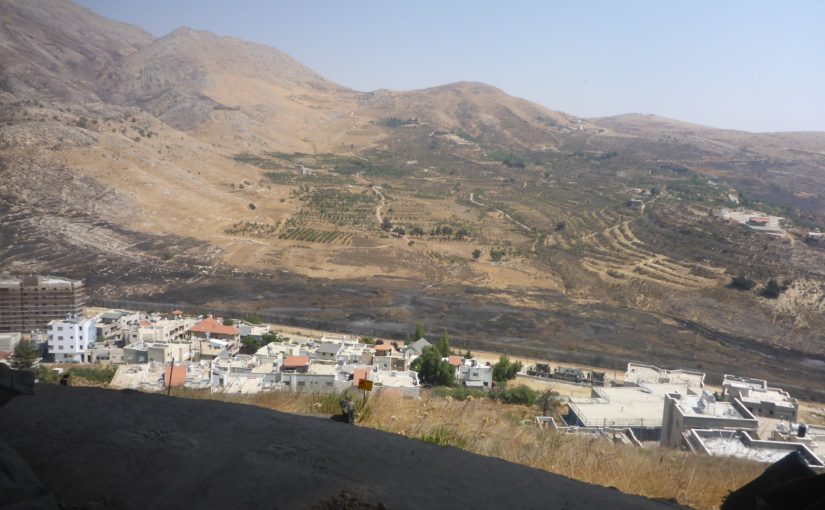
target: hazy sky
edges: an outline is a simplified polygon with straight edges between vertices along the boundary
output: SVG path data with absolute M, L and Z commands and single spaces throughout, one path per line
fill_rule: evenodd
M 585 118 L 632 112 L 651 113 L 714 126 L 755 131 L 825 130 L 825 1 L 677 1 L 653 0 L 599 1 L 424 1 L 378 0 L 374 1 L 160 0 L 78 0 L 105 17 L 136 23 L 158 37 L 182 25 L 274 46 L 333 81 L 358 90 L 422 88 L 460 80 L 487 82 L 515 95 Z

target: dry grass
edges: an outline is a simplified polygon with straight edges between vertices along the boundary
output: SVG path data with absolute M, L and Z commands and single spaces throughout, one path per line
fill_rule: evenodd
M 654 498 L 672 499 L 698 510 L 718 508 L 724 496 L 758 476 L 764 470 L 764 465 L 730 458 L 707 457 L 663 448 L 642 449 L 612 444 L 606 441 L 558 434 L 536 428 L 531 421 L 537 411 L 527 407 L 501 404 L 487 399 L 460 401 L 423 395 L 420 401 L 376 394 L 369 401 L 362 414 L 361 425 L 441 445 L 455 446 L 475 453 L 541 469 L 585 482 L 616 488 L 624 492 Z M 210 398 L 297 413 L 338 413 L 338 397 L 276 392 L 252 395 L 231 395 L 179 390 L 174 395 L 195 398 Z

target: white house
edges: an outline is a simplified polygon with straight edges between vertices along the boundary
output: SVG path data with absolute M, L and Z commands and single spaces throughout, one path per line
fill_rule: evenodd
M 267 324 L 257 325 L 244 322 L 241 322 L 238 326 L 240 336 L 242 337 L 251 336 L 256 337 L 260 337 L 265 334 L 270 332 L 270 326 Z
M 86 319 L 75 316 L 68 316 L 64 319 L 51 321 L 48 326 L 49 331 L 48 352 L 54 355 L 55 362 L 62 363 L 83 362 L 87 361 L 86 350 L 94 347 L 96 339 L 96 320 L 92 318 Z
M 486 389 L 491 389 L 493 380 L 493 367 L 488 364 L 484 365 L 473 359 L 462 359 L 460 364 L 457 368 L 456 373 L 456 378 L 459 384 L 462 384 L 468 387 L 472 387 Z

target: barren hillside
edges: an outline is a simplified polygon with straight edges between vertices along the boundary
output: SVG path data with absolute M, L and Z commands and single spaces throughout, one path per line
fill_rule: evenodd
M 331 82 L 277 50 L 184 27 L 156 40 L 141 29 L 103 19 L 65 0 L 0 1 L 0 54 L 5 64 L 0 75 L 0 269 L 70 274 L 88 279 L 96 298 L 249 311 L 296 323 L 402 337 L 419 320 L 468 344 L 618 366 L 631 360 L 705 369 L 713 380 L 737 362 L 749 366 L 749 373 L 804 390 L 806 376 L 825 382 L 825 320 L 820 312 L 825 288 L 825 244 L 812 241 L 806 233 L 825 224 L 825 136 L 821 133 L 757 134 L 713 129 L 646 115 L 583 120 L 516 98 L 486 84 L 461 82 L 423 90 L 358 92 Z M 784 238 L 766 236 L 720 217 L 721 209 L 738 207 L 783 218 Z M 789 292 L 777 299 L 761 295 L 771 278 Z M 749 291 L 730 288 L 732 277 L 742 275 L 754 283 Z M 825 383 L 811 382 L 813 392 L 825 391 Z

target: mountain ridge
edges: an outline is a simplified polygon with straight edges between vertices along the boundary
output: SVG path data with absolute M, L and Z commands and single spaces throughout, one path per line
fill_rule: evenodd
M 808 233 L 825 227 L 825 138 L 816 134 L 757 134 L 700 127 L 638 115 L 586 120 L 511 96 L 486 83 L 460 82 L 412 91 L 357 91 L 335 84 L 278 50 L 185 27 L 159 38 L 92 15 L 62 0 L 0 1 L 0 57 L 12 64 L 0 70 L 0 239 L 0 271 L 62 273 L 89 279 L 91 290 L 101 298 L 188 303 L 205 308 L 240 308 L 267 313 L 287 309 L 343 330 L 404 335 L 405 325 L 427 320 L 456 337 L 488 347 L 517 346 L 589 363 L 635 360 L 645 352 L 660 364 L 692 367 L 703 364 L 710 375 L 726 373 L 719 351 L 748 360 L 754 376 L 777 377 L 794 386 L 809 369 L 805 358 L 825 361 L 825 247 L 810 241 Z M 719 211 L 739 206 L 784 218 L 784 237 L 766 237 L 722 218 Z M 771 278 L 788 288 L 774 301 L 758 294 Z M 739 272 L 754 280 L 755 289 L 741 293 L 728 285 Z M 670 340 L 676 337 L 692 341 L 690 352 Z

